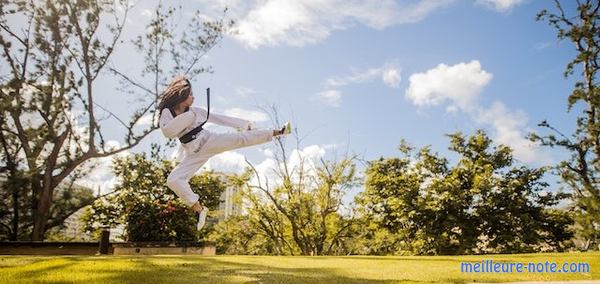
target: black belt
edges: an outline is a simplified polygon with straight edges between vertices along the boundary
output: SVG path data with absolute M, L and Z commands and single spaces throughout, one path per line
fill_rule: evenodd
M 183 145 L 192 141 L 197 137 L 196 134 L 197 134 L 203 130 L 203 125 L 199 125 L 199 126 L 193 129 L 179 138 L 180 141 Z

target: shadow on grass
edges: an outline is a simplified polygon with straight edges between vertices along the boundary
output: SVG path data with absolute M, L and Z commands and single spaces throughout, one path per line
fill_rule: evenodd
M 243 263 L 211 257 L 183 256 L 110 256 L 108 257 L 62 257 L 54 259 L 44 259 L 27 265 L 12 274 L 17 282 L 33 282 L 60 283 L 78 281 L 89 283 L 199 283 L 371 283 L 424 283 L 415 279 L 391 279 L 392 275 L 377 275 L 373 277 L 382 279 L 369 279 L 362 275 L 353 275 L 353 266 L 341 271 L 337 268 L 287 268 L 275 267 L 267 264 Z M 437 277 L 427 277 L 428 281 L 438 281 L 446 283 L 483 282 L 500 282 L 508 280 L 499 275 L 495 276 L 488 275 L 482 278 L 477 275 L 467 275 L 463 278 L 456 275 L 441 275 Z M 419 261 L 418 259 L 401 257 L 392 259 L 402 260 Z M 382 259 L 371 257 L 360 257 L 359 259 Z M 78 274 L 69 279 L 69 273 Z M 45 265 L 44 261 L 50 261 Z M 422 273 L 427 274 L 427 270 Z
M 11 273 L 11 279 L 4 279 L 11 281 L 20 282 L 24 280 L 33 281 L 43 279 L 50 275 L 59 274 L 66 269 L 76 264 L 72 261 L 66 260 L 62 257 L 58 258 L 50 258 L 32 259 L 22 264 L 6 266 L 0 269 L 0 274 L 4 274 L 5 271 L 12 269 L 18 269 L 23 271 L 20 271 Z M 61 263 L 52 264 L 51 261 L 61 261 Z M 6 275 L 0 275 L 3 279 Z
M 435 258 L 430 256 L 367 256 L 358 255 L 354 256 L 318 256 L 319 259 L 341 259 L 364 260 L 389 261 L 415 261 L 434 262 L 438 261 L 445 262 L 459 262 L 469 261 L 469 260 L 453 258 L 448 258 L 445 256 L 435 256 Z
M 337 275 L 332 269 L 298 268 L 281 268 L 264 265 L 235 263 L 224 261 L 214 258 L 203 258 L 201 259 L 194 259 L 168 267 L 161 265 L 156 265 L 154 260 L 143 259 L 140 262 L 145 269 L 135 272 L 139 275 L 115 275 L 114 278 L 105 280 L 125 281 L 127 283 L 137 283 L 141 277 L 150 272 L 159 277 L 152 279 L 158 282 L 199 283 L 358 283 L 391 283 L 392 281 L 353 278 Z M 176 260 L 182 260 L 182 258 L 173 258 Z
M 416 281 L 396 279 L 382 280 L 375 280 L 341 275 L 333 269 L 325 268 L 282 268 L 265 265 L 234 263 L 220 260 L 216 258 L 190 258 L 174 256 L 169 257 L 95 258 L 76 257 L 60 258 L 62 263 L 54 265 L 46 265 L 42 263 L 25 269 L 14 274 L 16 282 L 30 282 L 65 283 L 64 276 L 60 277 L 52 274 L 70 273 L 67 271 L 78 271 L 85 279 L 77 278 L 86 282 L 107 283 L 247 283 L 363 283 L 371 284 L 376 283 L 395 283 L 399 281 L 407 281 L 419 283 Z M 96 261 L 99 265 L 83 265 Z

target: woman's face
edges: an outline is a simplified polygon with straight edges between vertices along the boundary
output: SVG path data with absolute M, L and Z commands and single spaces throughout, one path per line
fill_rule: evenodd
M 182 102 L 181 103 L 181 107 L 183 108 L 187 108 L 191 106 L 193 102 L 194 98 L 193 96 L 193 92 L 191 91 L 190 90 L 190 95 Z

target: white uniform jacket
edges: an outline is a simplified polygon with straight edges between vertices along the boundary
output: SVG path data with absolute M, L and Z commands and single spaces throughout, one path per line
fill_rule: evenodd
M 159 122 L 160 128 L 164 136 L 168 138 L 179 138 L 204 122 L 207 116 L 207 111 L 202 108 L 191 106 L 189 110 L 174 117 L 173 116 L 168 108 L 163 109 L 161 113 Z M 212 113 L 209 116 L 208 122 L 223 126 L 225 126 L 245 130 L 251 125 L 251 121 Z M 186 144 L 182 144 L 177 155 L 179 160 L 183 159 L 182 147 L 186 155 L 188 155 L 198 151 L 210 136 L 211 132 L 205 129 L 198 134 L 196 139 Z

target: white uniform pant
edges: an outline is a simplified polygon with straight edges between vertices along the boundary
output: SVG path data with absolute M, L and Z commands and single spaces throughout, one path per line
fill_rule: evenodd
M 235 133 L 216 133 L 205 130 L 201 131 L 199 137 L 183 146 L 185 151 L 185 156 L 179 165 L 177 165 L 167 178 L 167 186 L 175 192 L 184 202 L 188 207 L 193 205 L 199 200 L 199 195 L 192 191 L 189 182 L 192 176 L 213 156 L 223 152 L 244 147 L 265 143 L 271 141 L 273 136 L 273 130 L 268 129 L 262 130 L 252 130 Z

